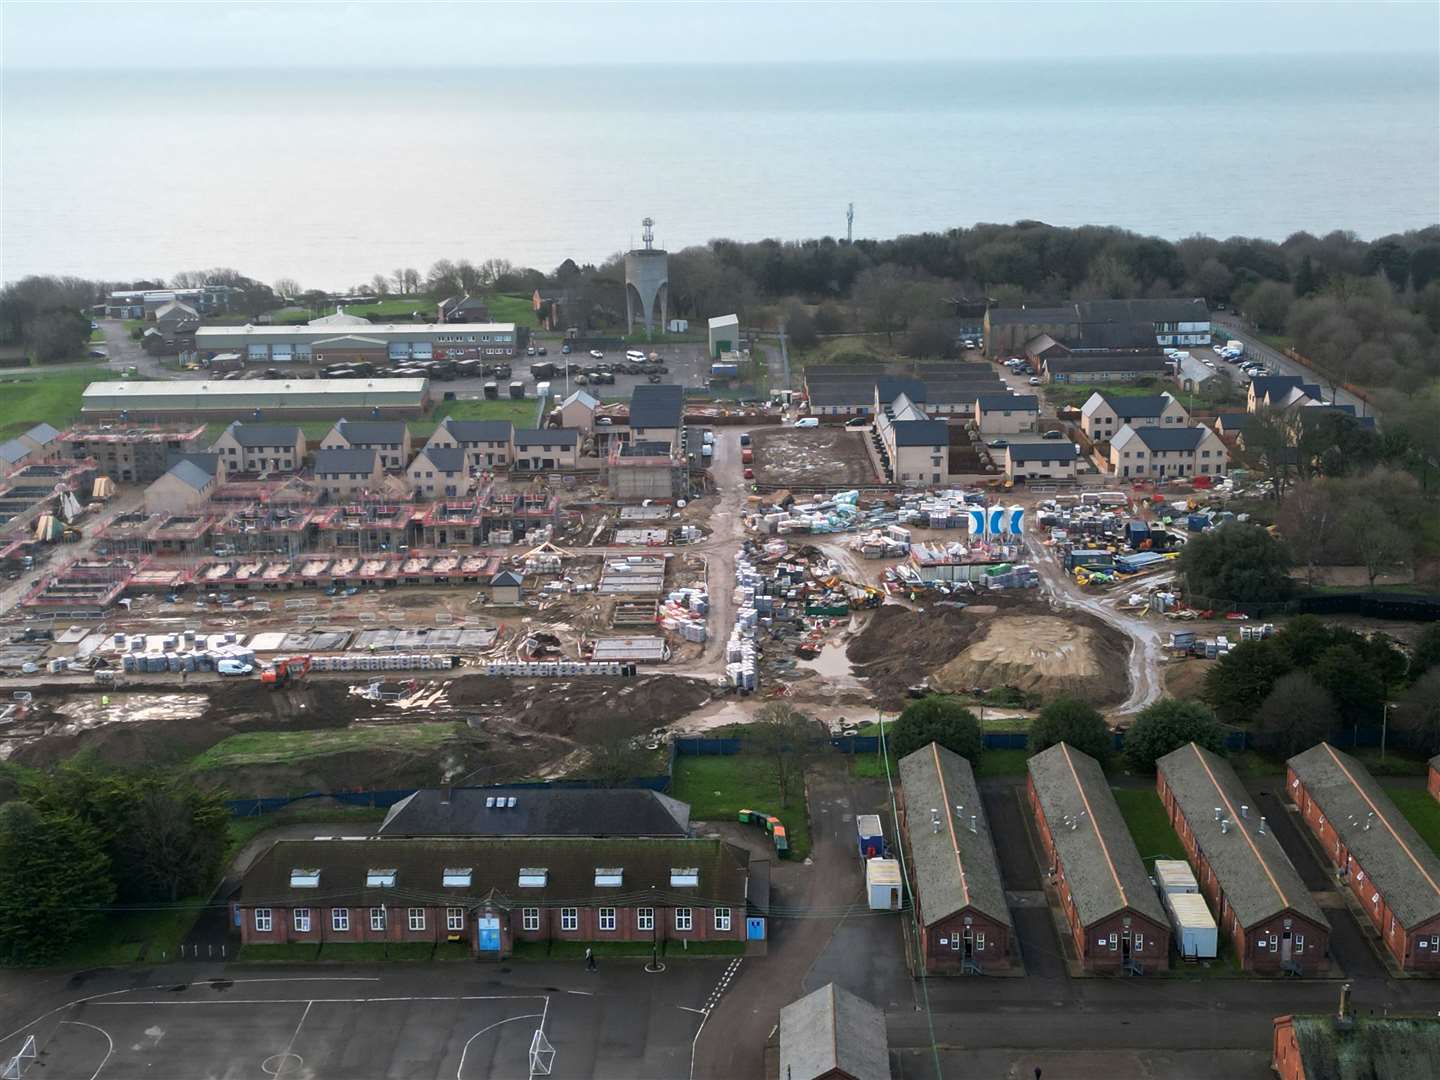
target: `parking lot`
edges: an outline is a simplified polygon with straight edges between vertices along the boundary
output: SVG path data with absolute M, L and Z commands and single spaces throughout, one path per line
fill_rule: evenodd
M 638 961 L 605 962 L 600 973 L 586 977 L 578 963 L 558 979 L 533 979 L 528 964 L 524 981 L 485 977 L 505 970 L 459 966 L 443 977 L 421 971 L 381 976 L 304 974 L 300 968 L 270 977 L 220 979 L 103 993 L 69 1006 L 0 1043 L 0 1054 L 8 1061 L 27 1033 L 35 1035 L 40 1054 L 21 1075 L 97 1080 L 237 1076 L 316 1080 L 524 1078 L 547 1072 L 530 1055 L 539 1031 L 553 1049 L 552 1076 L 663 1078 L 689 1075 L 691 1048 L 703 1017 L 700 1010 L 728 962 L 696 960 L 674 964 L 662 975 L 645 975 Z M 550 984 L 573 976 L 581 988 L 565 989 Z

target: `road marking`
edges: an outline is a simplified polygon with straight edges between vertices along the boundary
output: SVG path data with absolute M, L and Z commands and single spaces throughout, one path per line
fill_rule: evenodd
M 456 1080 L 461 1080 L 466 1055 L 471 1044 L 478 1037 L 504 1024 L 514 1021 L 541 1017 L 543 1026 L 544 1013 L 541 1014 L 524 1014 L 505 1018 L 487 1026 L 472 1034 L 463 1046 L 460 1060 L 457 1067 Z M 546 1000 L 548 1005 L 548 996 Z
M 403 996 L 393 997 L 325 998 L 299 999 L 213 999 L 199 1000 L 147 999 L 135 1001 L 104 1002 L 103 1005 L 120 1007 L 161 1006 L 252 1005 L 280 1005 L 307 1002 L 315 1004 L 353 1004 L 427 1002 L 538 1000 L 546 996 L 538 994 L 524 995 Z M 133 991 L 117 991 L 128 993 Z
M 114 1052 L 114 1045 L 113 1040 L 109 1033 L 104 1029 L 92 1024 L 79 1021 L 67 1020 L 59 1023 L 84 1027 L 100 1033 L 106 1038 L 108 1046 L 107 1053 L 100 1064 L 92 1075 L 90 1080 L 97 1080 Z

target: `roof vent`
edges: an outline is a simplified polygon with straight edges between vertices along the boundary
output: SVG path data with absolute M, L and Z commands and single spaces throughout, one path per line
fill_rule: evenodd
M 1241 804 L 1240 809 L 1240 817 L 1243 819 L 1248 819 L 1248 812 L 1249 808 L 1247 804 Z
M 969 828 L 972 833 L 978 833 L 977 824 L 977 816 L 971 814 Z
M 507 800 L 507 804 L 509 808 L 515 808 L 517 800 L 515 796 L 509 796 Z
M 486 796 L 486 807 L 490 809 L 495 808 L 496 799 L 492 796 Z
M 1261 814 L 1258 831 L 1258 835 L 1266 835 L 1266 817 Z

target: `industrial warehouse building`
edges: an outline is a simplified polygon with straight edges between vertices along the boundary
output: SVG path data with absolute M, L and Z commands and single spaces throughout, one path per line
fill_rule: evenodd
M 960 755 L 933 743 L 904 757 L 898 765 L 902 788 L 901 833 L 914 880 L 914 896 L 922 962 L 927 972 L 972 973 L 1007 969 L 1011 963 L 1012 922 L 990 830 L 970 763 Z
M 88 419 L 123 417 L 131 421 L 181 417 L 212 419 L 261 417 L 265 419 L 338 418 L 342 416 L 420 416 L 430 405 L 428 378 L 374 379 L 283 379 L 204 381 L 199 380 L 107 381 L 91 383 L 82 394 L 81 414 Z
M 1222 934 L 1228 935 L 1243 970 L 1271 973 L 1323 974 L 1327 969 L 1330 925 L 1263 818 L 1250 810 L 1247 793 L 1231 767 L 1215 754 L 1191 742 L 1157 761 L 1157 792 L 1195 870 L 1200 889 L 1210 902 Z
M 1404 970 L 1440 972 L 1440 861 L 1362 764 L 1324 742 L 1287 761 L 1287 792 L 1327 856 L 1370 919 L 1390 952 Z
M 1095 759 L 1061 743 L 1029 758 L 1026 792 L 1081 964 L 1088 970 L 1141 973 L 1169 967 L 1170 926 L 1101 767 Z
M 363 362 L 394 364 L 417 360 L 506 359 L 516 355 L 517 335 L 515 323 L 480 323 L 388 324 L 348 323 L 349 316 L 344 324 L 324 323 L 296 326 L 201 326 L 195 333 L 195 348 L 204 356 L 225 352 L 238 352 L 246 364 Z
M 747 934 L 748 853 L 719 839 L 535 838 L 524 836 L 499 838 L 280 840 L 244 873 L 233 909 L 243 944 L 464 941 L 481 960 L 510 956 L 517 942 L 566 941 L 743 941 Z

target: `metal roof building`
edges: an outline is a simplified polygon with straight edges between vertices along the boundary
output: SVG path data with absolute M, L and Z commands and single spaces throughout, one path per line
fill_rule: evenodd
M 781 1009 L 779 1029 L 780 1059 L 779 1076 L 784 1080 L 890 1080 L 888 1040 L 883 1010 L 831 982 Z
M 441 343 L 457 338 L 508 335 L 513 339 L 516 328 L 515 323 L 369 323 L 367 319 L 359 323 L 351 323 L 347 320 L 341 324 L 320 322 L 307 325 L 282 325 L 202 326 L 196 332 L 196 347 L 205 350 L 232 350 L 252 344 L 314 344 L 344 333 L 346 326 L 363 326 L 363 337 L 387 344 L 391 342 L 418 342 Z
M 1389 950 L 1404 968 L 1415 970 L 1440 970 L 1440 950 L 1431 939 L 1440 934 L 1440 861 L 1369 772 L 1359 762 L 1324 742 L 1287 761 L 1287 792 L 1324 851 L 1371 920 Z
M 81 413 L 87 417 L 126 415 L 130 418 L 186 416 L 222 418 L 229 417 L 297 418 L 304 417 L 326 418 L 375 412 L 391 415 L 419 415 L 429 404 L 429 380 L 422 378 L 368 379 L 303 379 L 106 381 L 91 383 L 82 394 Z

